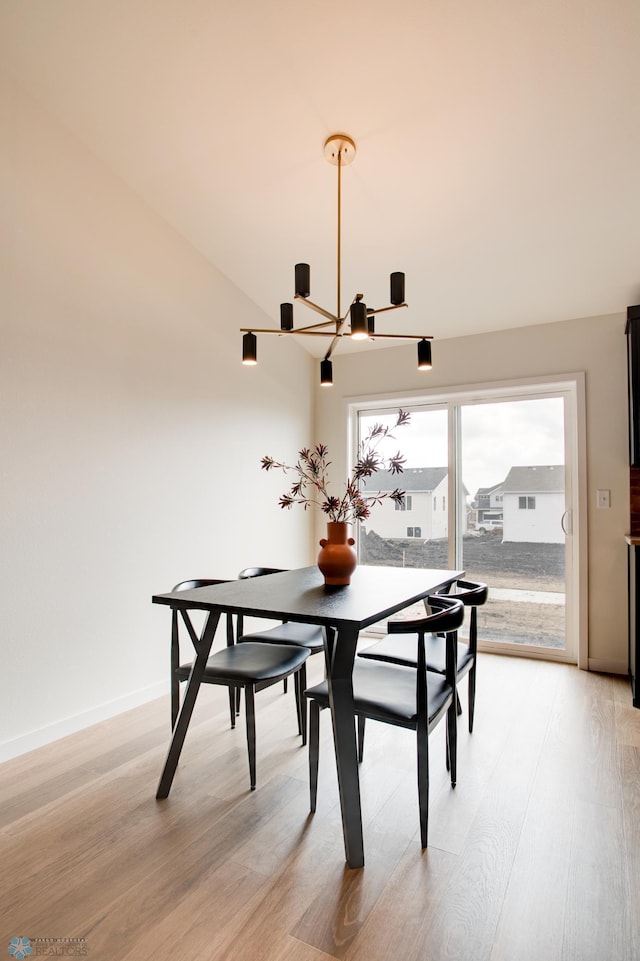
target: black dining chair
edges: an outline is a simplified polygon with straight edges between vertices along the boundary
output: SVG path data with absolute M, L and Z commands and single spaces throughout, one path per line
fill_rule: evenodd
M 323 629 L 316 625 L 288 622 L 279 623 L 273 627 L 261 631 L 243 634 L 243 618 L 239 616 L 237 625 L 238 643 L 252 642 L 259 643 L 293 645 L 305 648 L 312 654 L 322 652 L 324 648 Z M 242 579 L 284 572 L 280 569 L 263 567 L 252 567 L 243 569 L 237 577 Z M 284 684 L 284 691 L 288 690 L 286 678 Z
M 403 634 L 409 632 L 417 638 L 417 667 L 412 667 L 356 658 L 353 671 L 354 711 L 358 719 L 358 756 L 362 762 L 366 718 L 416 731 L 417 769 L 421 846 L 426 849 L 428 840 L 429 768 L 428 736 L 443 717 L 447 716 L 447 747 L 452 788 L 456 785 L 457 768 L 456 655 L 457 631 L 464 619 L 464 606 L 461 600 L 444 596 L 429 596 L 431 613 L 419 620 L 388 622 L 389 634 Z M 311 812 L 316 810 L 319 754 L 319 716 L 321 710 L 330 706 L 327 680 L 304 692 L 310 703 L 309 736 L 309 765 Z M 446 648 L 446 673 L 442 675 L 426 669 L 425 638 L 432 632 L 444 633 Z
M 307 648 L 311 654 L 320 652 L 324 650 L 324 641 L 322 628 L 316 625 L 288 622 L 280 623 L 275 626 L 261 631 L 244 634 L 243 627 L 243 619 L 239 615 L 237 628 L 238 634 L 238 642 L 244 642 L 248 640 L 266 643 L 291 644 Z M 242 579 L 284 572 L 284 569 L 260 567 L 244 568 L 239 574 L 237 578 Z
M 173 608 L 171 623 L 170 676 L 171 714 L 171 725 L 172 731 L 175 726 L 180 707 L 180 684 L 188 680 L 191 664 L 180 664 L 180 621 L 178 611 Z M 198 588 L 225 582 L 219 579 L 192 579 L 180 582 L 172 588 L 173 592 Z M 226 614 L 226 639 L 227 645 L 233 644 L 235 640 L 232 614 Z M 231 709 L 234 695 L 230 689 L 229 696 Z
M 488 588 L 486 584 L 462 580 L 458 580 L 454 592 L 442 596 L 458 598 L 470 611 L 468 641 L 459 640 L 457 650 L 457 683 L 468 673 L 468 724 L 469 732 L 473 732 L 476 688 L 477 652 L 477 608 L 485 604 L 488 598 Z M 400 637 L 387 636 L 358 654 L 361 658 L 408 666 L 415 666 L 417 662 L 417 637 L 413 634 L 407 634 Z M 442 674 L 446 671 L 445 640 L 434 632 L 425 637 L 425 648 L 427 669 Z M 461 709 L 458 702 L 459 714 Z
M 231 727 L 235 729 L 236 715 L 236 693 L 244 689 L 247 740 L 251 791 L 256 785 L 255 694 L 293 674 L 295 683 L 298 726 L 304 746 L 307 739 L 306 713 L 304 709 L 303 692 L 306 686 L 306 661 L 310 652 L 303 647 L 283 644 L 234 643 L 233 616 L 227 613 L 226 646 L 212 653 L 208 659 L 201 683 L 225 686 L 229 689 L 229 703 Z M 173 610 L 171 657 L 172 726 L 174 727 L 179 708 L 179 685 L 190 678 L 192 663 L 179 664 L 180 654 L 179 624 L 181 619 L 194 645 L 198 639 L 190 620 L 183 610 Z M 183 581 L 172 589 L 178 591 L 218 584 L 226 581 L 206 579 Z

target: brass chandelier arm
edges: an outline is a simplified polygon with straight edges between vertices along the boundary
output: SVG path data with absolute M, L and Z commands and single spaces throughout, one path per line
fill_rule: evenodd
M 339 323 L 339 318 L 323 308 L 298 294 L 296 294 L 293 298 L 313 310 L 335 323 Z
M 279 328 L 267 329 L 253 328 L 240 328 L 240 333 L 269 334 L 283 336 L 295 335 L 329 337 L 333 337 L 336 343 L 344 336 L 349 336 L 330 331 L 321 331 L 309 328 L 303 328 L 295 330 L 283 330 Z M 411 340 L 432 340 L 434 336 L 430 335 L 400 334 L 401 333 L 388 334 L 376 333 L 370 336 L 370 340 L 374 341 L 378 339 Z M 327 355 L 327 360 L 335 346 L 335 345 L 331 345 Z
M 300 295 L 295 295 L 295 299 L 324 316 L 328 318 L 328 322 L 335 323 L 340 331 L 349 317 L 349 309 L 343 317 L 339 318 L 312 302 Z M 372 315 L 395 310 L 404 307 L 408 307 L 408 303 L 403 303 L 396 305 L 391 305 L 387 307 L 374 309 L 367 309 L 367 314 Z M 311 327 L 297 329 L 299 330 L 314 329 Z M 313 325 L 317 327 L 323 325 Z
M 401 304 L 391 305 L 383 308 L 373 309 L 367 308 L 367 315 L 373 315 L 394 310 L 404 307 L 408 307 L 408 304 L 406 302 Z
M 330 359 L 334 350 L 337 346 L 343 334 L 335 334 L 331 343 L 324 357 L 324 360 L 327 361 Z
M 322 331 L 309 328 L 305 328 L 294 330 L 284 330 L 279 328 L 267 329 L 253 328 L 240 328 L 240 333 L 266 334 L 270 334 L 283 336 L 294 335 L 329 337 L 337 337 L 334 331 Z
M 333 320 L 329 320 L 316 324 L 312 325 L 308 325 L 304 327 L 297 328 L 294 332 L 302 332 L 316 329 L 329 326 L 331 324 L 335 325 Z
M 369 339 L 373 341 L 380 339 L 414 340 L 420 341 L 425 340 L 433 340 L 433 335 L 398 334 L 383 334 L 376 332 L 370 335 Z
M 342 333 L 344 327 L 349 316 L 349 311 L 337 322 L 334 338 L 327 351 L 324 358 L 325 361 L 329 360 L 333 352 L 337 346 L 341 338 L 348 335 Z

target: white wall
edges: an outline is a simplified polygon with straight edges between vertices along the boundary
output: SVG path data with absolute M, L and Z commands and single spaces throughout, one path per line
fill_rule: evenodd
M 422 373 L 416 370 L 415 346 L 334 355 L 334 389 L 317 392 L 317 422 L 316 439 L 330 445 L 337 476 L 347 469 L 347 440 L 343 426 L 348 398 L 401 395 L 429 388 L 447 388 L 579 371 L 586 373 L 588 525 L 588 580 L 589 602 L 588 609 L 589 663 L 592 668 L 627 673 L 626 550 L 623 538 L 629 524 L 629 484 L 626 397 L 625 315 L 621 314 L 582 319 L 440 341 L 433 343 L 434 370 Z M 596 509 L 595 492 L 599 489 L 611 489 L 611 510 Z
M 543 543 L 565 543 L 565 538 L 560 522 L 565 510 L 565 497 L 563 492 L 532 492 L 528 495 L 509 493 L 504 493 L 503 530 L 502 540 L 506 542 Z M 535 497 L 535 509 L 519 509 L 519 496 Z
M 432 513 L 433 525 L 432 534 L 433 538 L 446 538 L 448 534 L 448 475 L 446 475 L 434 491 L 434 496 L 436 499 L 436 505 L 434 509 L 432 500 Z
M 234 577 L 245 565 L 299 566 L 313 561 L 309 517 L 302 512 L 282 513 L 276 505 L 282 479 L 266 477 L 258 465 L 262 454 L 292 452 L 311 441 L 313 372 L 310 357 L 291 342 L 259 343 L 263 363 L 253 369 L 242 367 L 240 325 L 272 326 L 264 315 L 132 192 L 9 81 L 1 81 L 0 258 L 2 523 L 0 757 L 9 757 L 151 697 L 167 686 L 169 611 L 151 604 L 151 594 L 168 590 L 180 579 L 202 576 Z
M 383 500 L 380 504 L 374 506 L 370 517 L 366 522 L 366 528 L 368 532 L 374 532 L 379 536 L 385 538 L 407 538 L 407 527 L 420 526 L 422 531 L 421 538 L 427 539 L 430 533 L 431 493 L 411 491 L 407 496 L 411 498 L 411 508 L 403 510 L 396 509 L 396 503 L 390 499 Z M 398 487 L 403 490 L 401 476 L 398 480 Z M 375 491 L 375 476 L 371 484 L 371 489 Z

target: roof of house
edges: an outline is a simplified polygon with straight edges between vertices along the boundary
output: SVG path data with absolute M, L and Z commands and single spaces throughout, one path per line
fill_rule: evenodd
M 482 487 L 477 490 L 475 497 L 485 496 L 489 495 L 494 492 L 503 487 L 503 482 L 501 482 L 489 487 Z
M 448 469 L 444 467 L 429 467 L 425 468 L 405 468 L 401 474 L 392 474 L 388 471 L 380 471 L 369 478 L 366 486 L 368 490 L 392 491 L 398 488 L 406 492 L 420 492 L 433 491 L 448 474 Z
M 538 465 L 536 466 L 516 466 L 511 468 L 503 484 L 504 493 L 554 492 L 562 491 L 564 487 L 564 465 Z

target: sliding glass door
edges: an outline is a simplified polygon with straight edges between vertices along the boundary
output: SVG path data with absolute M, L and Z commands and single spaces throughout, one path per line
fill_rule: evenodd
M 570 388 L 544 390 L 539 387 L 514 391 L 488 388 L 469 394 L 452 395 L 429 404 L 399 404 L 412 415 L 409 426 L 398 429 L 386 452 L 400 451 L 406 459 L 403 475 L 375 474 L 368 485 L 373 489 L 401 489 L 406 492 L 402 506 L 384 500 L 358 532 L 359 562 L 365 564 L 419 567 L 453 567 L 465 570 L 467 578 L 488 583 L 491 597 L 482 612 L 480 636 L 484 648 L 575 660 L 575 619 L 571 614 L 577 592 L 574 541 L 575 514 L 572 454 L 575 450 L 575 403 Z M 375 422 L 392 423 L 396 408 L 359 408 L 357 417 L 359 437 Z
M 566 531 L 567 493 L 565 487 L 565 421 L 563 396 L 528 399 L 503 400 L 460 407 L 460 475 L 472 497 L 466 497 L 467 526 L 458 544 L 458 555 L 468 577 L 491 584 L 490 600 L 483 611 L 483 641 L 501 645 L 542 648 L 566 651 Z

